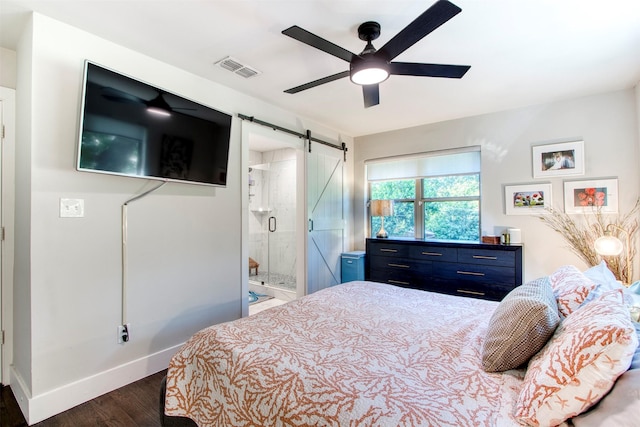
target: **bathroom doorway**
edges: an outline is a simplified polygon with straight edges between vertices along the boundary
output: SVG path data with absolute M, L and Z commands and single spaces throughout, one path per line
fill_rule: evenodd
M 295 293 L 297 284 L 296 271 L 297 256 L 295 220 L 296 208 L 296 194 L 295 190 L 296 174 L 296 152 L 292 147 L 260 152 L 250 149 L 249 158 L 249 266 L 249 284 L 266 286 L 277 290 Z
M 304 217 L 305 204 L 304 182 L 304 140 L 250 124 L 243 123 L 243 130 L 246 134 L 248 146 L 247 165 L 247 195 L 245 201 L 247 220 L 246 249 L 249 263 L 247 282 L 249 291 L 259 295 L 264 295 L 287 301 L 295 299 L 305 293 L 305 275 L 306 263 Z

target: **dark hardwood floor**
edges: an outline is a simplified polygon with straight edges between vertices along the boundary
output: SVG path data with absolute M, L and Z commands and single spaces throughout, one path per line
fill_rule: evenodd
M 162 425 L 159 413 L 160 389 L 162 380 L 167 371 L 165 370 L 99 397 L 34 425 L 38 427 L 73 427 L 96 426 L 121 427 L 158 427 Z M 28 426 L 9 387 L 2 387 L 0 403 L 0 427 L 15 427 Z

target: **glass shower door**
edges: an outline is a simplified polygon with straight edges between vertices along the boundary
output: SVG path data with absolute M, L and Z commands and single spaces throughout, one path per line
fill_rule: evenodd
M 250 271 L 249 280 L 258 284 L 296 292 L 296 247 L 295 224 L 296 200 L 295 184 L 296 174 L 296 158 L 289 158 L 282 160 L 276 159 L 282 156 L 282 150 L 263 153 L 263 156 L 272 160 L 267 163 L 252 166 L 250 182 L 254 180 L 253 195 L 250 201 L 250 209 L 253 214 L 249 226 L 250 243 L 249 248 L 250 258 L 259 265 L 258 269 Z
M 296 172 L 295 159 L 289 159 L 270 162 L 268 184 L 268 197 L 270 201 L 271 212 L 267 222 L 268 256 L 269 271 L 268 276 L 268 283 L 272 286 L 292 291 L 296 291 L 296 249 L 295 226 L 296 197 L 295 188 L 295 176 Z

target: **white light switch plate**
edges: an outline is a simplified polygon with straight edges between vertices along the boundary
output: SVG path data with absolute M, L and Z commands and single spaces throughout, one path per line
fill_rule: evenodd
M 66 217 L 75 218 L 84 217 L 84 199 L 74 199 L 60 198 L 60 217 L 62 218 Z

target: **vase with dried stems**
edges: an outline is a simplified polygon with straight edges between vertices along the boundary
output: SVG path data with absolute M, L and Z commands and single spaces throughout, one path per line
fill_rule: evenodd
M 544 223 L 563 237 L 571 250 L 590 266 L 596 266 L 603 258 L 618 281 L 629 285 L 633 278 L 633 263 L 627 260 L 633 260 L 636 254 L 636 243 L 639 226 L 640 197 L 632 209 L 627 214 L 604 214 L 595 206 L 593 214 L 571 215 L 552 208 L 548 214 L 538 216 Z M 594 247 L 594 241 L 607 234 L 613 235 L 625 243 L 624 251 L 619 256 L 599 256 Z

